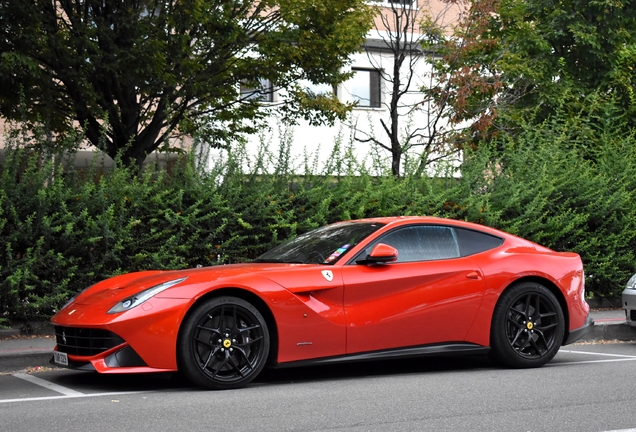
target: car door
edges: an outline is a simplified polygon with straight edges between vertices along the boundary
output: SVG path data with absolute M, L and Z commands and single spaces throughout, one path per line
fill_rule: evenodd
M 471 327 L 481 303 L 484 284 L 482 271 L 471 257 L 462 257 L 453 227 L 433 225 L 420 225 L 396 228 L 369 244 L 364 251 L 347 265 L 343 266 L 344 306 L 347 334 L 347 354 L 451 341 L 462 341 Z M 374 245 L 379 243 L 387 244 L 397 249 L 398 257 L 395 262 L 380 264 L 361 263 Z

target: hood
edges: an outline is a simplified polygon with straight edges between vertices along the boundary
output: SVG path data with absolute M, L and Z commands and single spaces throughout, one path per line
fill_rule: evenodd
M 161 271 L 147 271 L 131 273 L 113 277 L 100 282 L 86 289 L 75 298 L 74 303 L 88 305 L 110 302 L 115 303 L 150 288 L 175 279 L 186 278 L 185 280 L 161 293 L 161 297 L 170 297 L 170 291 L 186 284 L 209 282 L 237 276 L 253 274 L 257 272 L 264 275 L 268 273 L 285 271 L 292 267 L 307 266 L 296 264 L 245 263 L 196 268 L 183 270 Z

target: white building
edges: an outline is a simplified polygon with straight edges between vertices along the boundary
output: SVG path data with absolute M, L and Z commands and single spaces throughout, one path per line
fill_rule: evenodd
M 303 120 L 291 127 L 277 112 L 275 106 L 285 100 L 285 92 L 275 90 L 263 100 L 264 109 L 270 110 L 270 128 L 248 138 L 247 153 L 253 157 L 263 146 L 275 154 L 282 147 L 288 147 L 294 172 L 303 172 L 306 162 L 319 171 L 333 161 L 335 148 L 339 149 L 341 155 L 345 152 L 351 152 L 357 161 L 376 174 L 391 168 L 391 143 L 384 126 L 391 128 L 391 100 L 393 92 L 395 38 L 400 36 L 402 42 L 410 46 L 409 57 L 400 69 L 401 89 L 404 93 L 397 104 L 399 139 L 403 146 L 408 143 L 402 163 L 407 159 L 416 164 L 423 152 L 432 150 L 425 145 L 439 139 L 439 133 L 449 129 L 437 116 L 436 108 L 425 100 L 422 88 L 432 87 L 431 65 L 425 57 L 434 55 L 422 50 L 418 22 L 425 11 L 439 25 L 447 28 L 458 20 L 460 7 L 437 0 L 376 0 L 380 7 L 380 13 L 360 52 L 352 56 L 350 66 L 354 76 L 336 89 L 337 98 L 344 103 L 357 103 L 346 121 L 338 121 L 332 126 L 312 126 Z M 411 20 L 410 28 L 416 30 L 408 34 L 398 33 L 393 27 L 397 24 L 403 27 L 406 20 Z M 311 86 L 314 93 L 333 91 L 327 86 L 319 87 Z

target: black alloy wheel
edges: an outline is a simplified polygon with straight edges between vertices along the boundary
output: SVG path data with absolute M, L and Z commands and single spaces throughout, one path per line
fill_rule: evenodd
M 188 314 L 181 329 L 178 345 L 179 368 L 190 380 L 199 385 L 211 389 L 229 389 L 242 387 L 252 381 L 262 370 L 267 360 L 270 345 L 268 328 L 264 319 L 259 311 L 247 301 L 234 297 L 225 296 L 209 299 L 198 305 Z
M 505 291 L 499 300 L 494 312 L 491 330 L 491 356 L 495 361 L 510 367 L 519 368 L 540 367 L 547 363 L 555 356 L 563 341 L 565 324 L 563 311 L 558 301 L 552 292 L 542 285 L 534 282 L 522 282 Z

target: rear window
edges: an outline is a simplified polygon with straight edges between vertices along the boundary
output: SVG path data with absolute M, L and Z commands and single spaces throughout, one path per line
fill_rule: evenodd
M 473 230 L 455 227 L 455 233 L 459 247 L 461 256 L 468 256 L 489 250 L 497 247 L 503 244 L 503 239 L 499 237 Z

